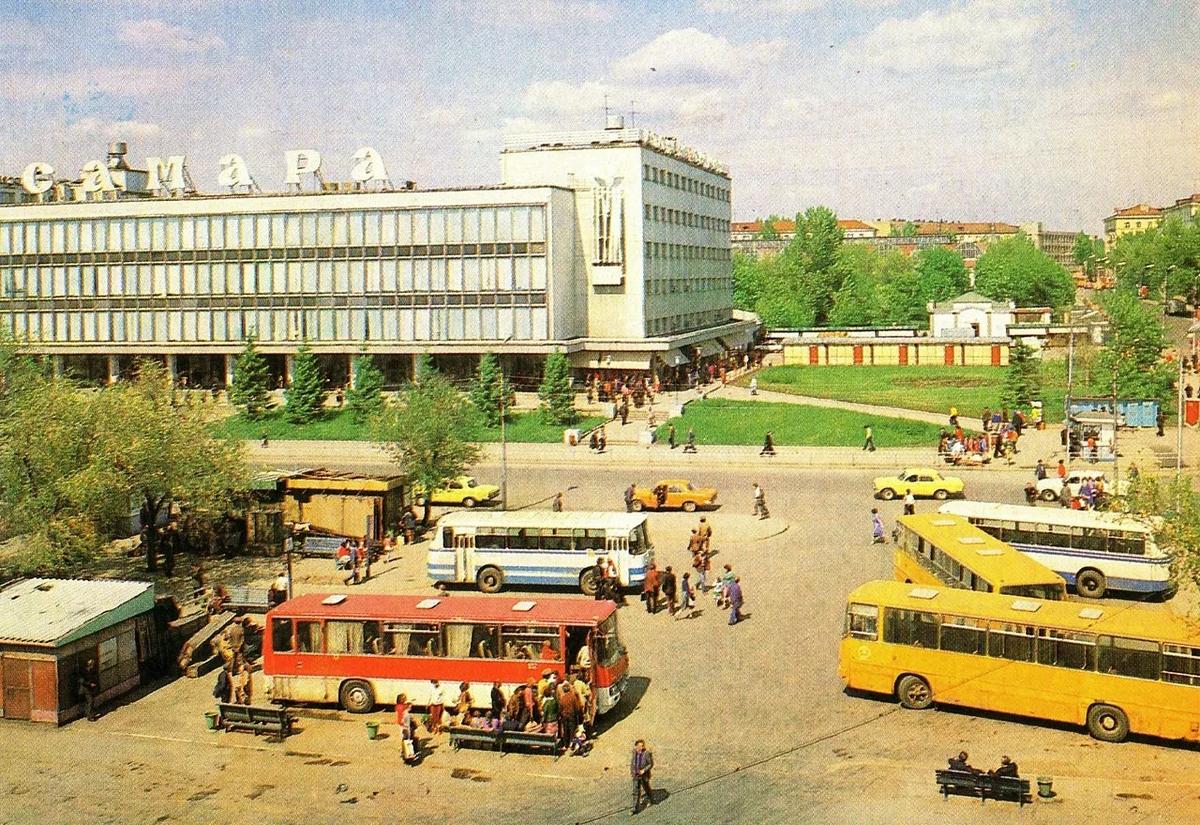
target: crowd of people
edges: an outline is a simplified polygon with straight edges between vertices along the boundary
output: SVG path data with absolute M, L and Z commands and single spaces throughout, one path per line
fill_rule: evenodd
M 957 408 L 951 407 L 948 429 L 943 428 L 939 434 L 938 455 L 947 463 L 955 465 L 980 465 L 988 463 L 993 458 L 999 459 L 1003 458 L 1012 463 L 1013 457 L 1018 451 L 1018 443 L 1027 423 L 1026 415 L 1018 409 L 1010 414 L 1007 406 L 996 412 L 985 408 L 980 417 L 981 433 L 966 433 L 960 423 Z
M 698 526 L 692 529 L 688 549 L 691 559 L 691 569 L 679 576 L 671 564 L 660 570 L 655 562 L 651 562 L 642 585 L 641 598 L 648 614 L 654 615 L 664 608 L 668 614 L 678 620 L 696 616 L 697 596 L 710 592 L 714 595 L 717 608 L 729 610 L 729 625 L 734 625 L 746 618 L 742 613 L 744 598 L 740 576 L 735 573 L 731 563 L 724 564 L 721 575 L 710 583 L 709 579 L 712 568 L 712 528 L 706 517 L 701 517 Z

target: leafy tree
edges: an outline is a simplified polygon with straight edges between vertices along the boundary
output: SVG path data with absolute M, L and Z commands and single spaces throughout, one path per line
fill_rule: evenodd
M 322 372 L 316 356 L 304 342 L 293 356 L 292 378 L 290 387 L 285 391 L 286 401 L 284 416 L 288 422 L 301 425 L 315 420 L 321 413 L 325 397 Z
M 488 351 L 481 357 L 476 378 L 471 387 L 471 401 L 481 414 L 486 425 L 493 428 L 499 426 L 502 406 L 507 410 L 508 404 L 502 404 L 503 388 L 502 374 L 499 359 L 494 352 Z
M 245 340 L 245 346 L 242 353 L 235 361 L 233 381 L 230 390 L 230 400 L 236 406 L 240 407 L 245 415 L 252 420 L 257 420 L 265 414 L 270 398 L 270 379 L 268 363 L 256 349 L 254 335 L 248 335 Z
M 440 373 L 430 353 L 426 352 L 419 355 L 415 367 L 414 381 L 418 383 L 428 376 Z
M 1200 227 L 1193 225 L 1185 226 L 1180 220 L 1173 218 L 1157 228 L 1119 238 L 1110 253 L 1110 264 L 1116 272 L 1119 288 L 1134 289 L 1145 286 L 1149 297 L 1158 300 L 1165 294 L 1167 298 L 1182 294 L 1194 300 L 1200 283 Z
M 793 328 L 808 327 L 816 324 L 816 312 L 812 293 L 803 287 L 802 269 L 793 256 L 785 254 L 761 260 L 761 293 L 753 309 L 768 327 L 779 328 Z
M 1092 238 L 1080 231 L 1076 236 L 1072 254 L 1073 261 L 1080 266 L 1089 278 L 1095 274 L 1096 260 L 1096 248 Z
M 1017 339 L 1009 351 L 1009 366 L 1002 394 L 1002 402 L 1009 407 L 1027 406 L 1040 397 L 1041 389 L 1040 361 L 1036 358 L 1033 349 L 1021 339 Z
M 962 256 L 950 249 L 940 246 L 932 246 L 919 251 L 913 257 L 913 266 L 921 284 L 921 291 L 927 301 L 940 301 L 966 292 L 970 286 L 970 277 Z
M 544 377 L 538 392 L 542 417 L 545 422 L 553 424 L 568 424 L 575 421 L 574 392 L 571 386 L 570 365 L 567 356 L 556 349 L 547 358 L 544 371 Z
M 383 373 L 370 354 L 363 352 L 355 360 L 353 366 L 353 382 L 346 392 L 345 401 L 354 421 L 361 423 L 378 413 L 384 406 L 382 391 L 385 379 Z
M 452 479 L 465 473 L 479 458 L 479 447 L 472 441 L 477 423 L 475 410 L 456 388 L 434 368 L 419 372 L 419 380 L 407 386 L 400 394 L 397 405 L 386 407 L 375 420 L 373 433 L 375 441 L 386 450 L 412 485 L 427 491 L 442 486 Z M 427 496 L 423 521 L 428 524 L 431 506 Z
M 846 276 L 834 297 L 834 304 L 829 316 L 829 323 L 833 326 L 865 326 L 875 323 L 881 315 L 880 304 L 877 292 L 878 282 L 869 272 L 859 271 Z
M 1017 306 L 1040 306 L 1063 307 L 1073 303 L 1075 290 L 1074 280 L 1061 265 L 1036 248 L 1030 238 L 1021 232 L 1014 237 L 1004 239 L 990 246 L 979 259 L 976 266 L 975 288 L 981 293 L 993 299 L 1014 301 Z
M 767 264 L 756 257 L 735 251 L 732 258 L 733 294 L 734 306 L 739 309 L 750 311 L 755 311 L 759 300 L 762 295 L 764 284 L 764 274 Z
M 755 236 L 758 240 L 777 240 L 781 237 L 774 223 L 780 218 L 774 214 L 761 221 L 761 227 Z
M 906 221 L 903 226 L 900 234 L 904 237 L 916 237 L 919 231 L 919 228 L 915 222 L 911 221 Z
M 1119 510 L 1145 518 L 1155 525 L 1155 540 L 1160 546 L 1174 550 L 1171 568 L 1172 579 L 1179 584 L 1200 585 L 1200 496 L 1193 487 L 1193 479 L 1185 475 L 1153 476 L 1144 473 L 1130 481 L 1129 488 L 1120 503 Z
M 1109 342 L 1097 359 L 1101 376 L 1111 376 L 1119 399 L 1155 399 L 1165 406 L 1173 397 L 1171 390 L 1174 372 L 1160 357 L 1166 341 L 1163 325 L 1156 309 L 1140 301 L 1132 291 L 1119 289 L 1105 296 L 1103 305 L 1110 322 Z
M 786 278 L 791 288 L 802 290 L 810 296 L 816 323 L 825 323 L 833 304 L 833 296 L 840 287 L 842 273 L 836 267 L 845 232 L 838 226 L 836 214 L 828 207 L 817 206 L 795 215 L 796 233 L 784 254 L 793 268 L 784 270 L 784 274 L 797 276 Z

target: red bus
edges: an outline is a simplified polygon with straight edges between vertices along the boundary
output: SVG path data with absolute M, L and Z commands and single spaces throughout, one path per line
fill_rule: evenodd
M 291 599 L 267 613 L 262 664 L 267 694 L 274 701 L 337 703 L 349 712 L 364 713 L 404 692 L 412 704 L 427 705 L 433 679 L 441 680 L 449 704 L 463 681 L 471 684 L 473 698 L 481 709 L 490 706 L 490 685 L 499 680 L 508 692 L 551 669 L 564 678 L 569 669 L 583 670 L 595 694 L 597 714 L 609 711 L 619 702 L 627 681 L 628 655 L 617 633 L 616 607 L 611 601 L 553 598 L 522 599 L 455 595 L 451 598 L 392 595 L 310 594 Z

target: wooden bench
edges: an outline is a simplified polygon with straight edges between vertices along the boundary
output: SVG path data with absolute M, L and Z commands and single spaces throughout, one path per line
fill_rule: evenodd
M 489 750 L 498 750 L 501 745 L 502 731 L 487 730 L 462 726 L 451 726 L 449 730 L 450 736 L 450 745 L 453 750 L 458 750 L 465 744 L 478 744 Z
M 221 726 L 226 730 L 250 730 L 257 734 L 261 732 L 269 732 L 275 734 L 280 742 L 291 733 L 296 718 L 285 709 L 271 706 L 260 706 L 223 703 L 218 705 Z
M 989 798 L 1002 801 L 1017 801 L 1021 807 L 1032 799 L 1029 780 L 1016 777 L 995 776 L 980 772 L 940 769 L 935 771 L 936 781 L 945 800 L 951 793 L 981 798 L 981 805 Z
M 535 752 L 549 750 L 557 760 L 560 750 L 557 736 L 545 733 L 520 731 L 493 731 L 453 725 L 450 729 L 450 746 L 456 751 L 466 744 L 475 744 L 482 745 L 489 750 L 499 750 L 501 757 L 508 750 L 524 748 Z
M 227 587 L 228 600 L 224 603 L 226 608 L 238 614 L 249 612 L 260 613 L 266 613 L 274 606 L 269 588 L 242 586 Z

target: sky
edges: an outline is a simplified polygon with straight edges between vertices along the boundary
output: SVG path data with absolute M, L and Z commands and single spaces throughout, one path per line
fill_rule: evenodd
M 134 166 L 150 155 L 184 154 L 199 189 L 216 192 L 220 156 L 238 152 L 265 191 L 283 190 L 284 150 L 317 148 L 325 158 L 326 178 L 348 179 L 356 149 L 371 145 L 383 156 L 393 180 L 413 180 L 425 188 L 499 183 L 501 139 L 510 133 L 601 128 L 605 108 L 717 158 L 730 167 L 735 221 L 827 204 L 842 217 L 1044 222 L 1048 228 L 1097 233 L 1114 208 L 1144 201 L 1164 206 L 1200 190 L 1200 3 L 1195 0 L 949 0 L 455 0 L 398 2 L 233 0 L 0 0 L 0 174 L 18 174 L 32 161 L 48 161 L 65 177 L 104 153 L 108 140 L 128 140 Z

